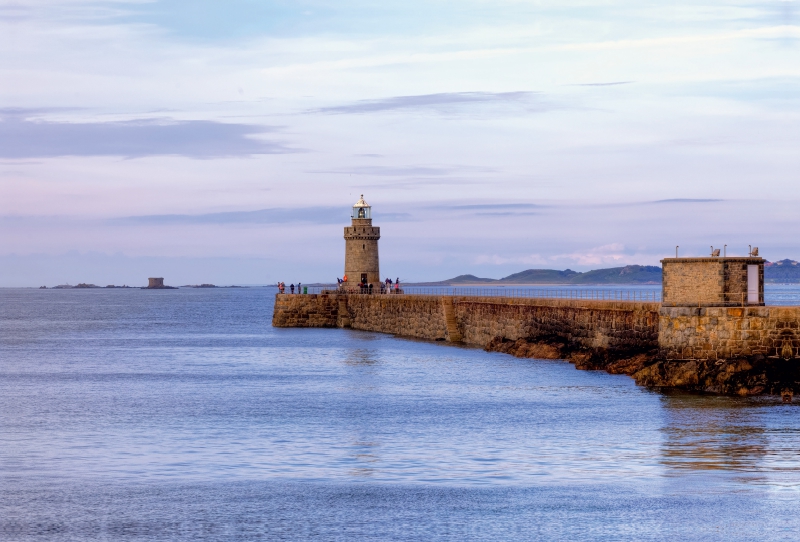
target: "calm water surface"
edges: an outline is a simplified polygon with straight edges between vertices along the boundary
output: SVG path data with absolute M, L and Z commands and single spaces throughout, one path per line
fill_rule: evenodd
M 578 371 L 566 362 L 524 359 L 474 349 L 346 330 L 274 329 L 270 326 L 274 288 L 243 289 L 119 290 L 0 290 L 0 540 L 342 539 L 407 540 L 447 539 L 690 540 L 790 540 L 800 532 L 800 406 L 779 404 L 776 399 L 743 399 L 655 393 L 635 386 L 630 377 Z

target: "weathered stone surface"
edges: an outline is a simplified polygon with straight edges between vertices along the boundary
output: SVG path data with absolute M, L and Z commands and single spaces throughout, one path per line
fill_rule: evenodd
M 351 226 L 344 228 L 345 250 L 345 268 L 344 272 L 349 281 L 342 286 L 350 289 L 356 288 L 360 281 L 362 274 L 366 276 L 366 283 L 373 283 L 377 288 L 381 281 L 379 266 L 379 257 L 378 242 L 380 238 L 380 228 L 373 226 L 371 218 L 353 218 Z
M 728 359 L 748 357 L 757 355 L 797 360 L 800 365 L 800 307 L 756 307 L 734 308 L 710 307 L 701 308 L 679 307 L 663 307 L 659 312 L 659 344 L 661 356 L 667 359 Z
M 707 258 L 667 258 L 662 260 L 662 301 L 665 306 L 729 306 L 736 305 L 743 306 L 748 304 L 748 265 L 758 266 L 759 276 L 759 300 L 755 305 L 763 305 L 764 259 L 757 257 L 709 257 Z
M 556 336 L 525 339 L 520 339 L 513 341 L 497 336 L 486 345 L 485 350 L 489 351 L 506 353 L 519 357 L 543 359 L 564 359 L 574 364 L 577 369 L 584 370 L 604 370 L 613 374 L 624 374 L 631 375 L 642 369 L 649 363 L 653 363 L 654 353 L 653 349 L 636 354 L 634 348 L 615 349 L 583 347 L 576 343 L 571 343 Z
M 800 373 L 796 361 L 765 358 L 760 355 L 749 359 L 705 360 L 659 360 L 645 367 L 633 375 L 638 384 L 656 388 L 677 388 L 693 391 L 718 394 L 747 396 L 768 394 L 775 395 L 792 394 L 800 391 Z
M 505 353 L 522 358 L 551 359 L 564 359 L 564 343 L 548 343 L 543 341 L 537 342 L 531 342 L 525 339 L 518 339 L 514 341 L 498 336 L 493 339 L 485 346 L 485 350 L 492 352 L 498 352 Z
M 324 294 L 313 295 L 291 294 L 276 294 L 272 323 L 273 327 L 337 327 L 339 312 L 339 298 L 344 296 Z
M 417 338 L 435 340 L 445 340 L 447 330 L 444 312 L 440 296 L 404 296 L 387 294 L 385 295 L 352 295 L 348 297 L 348 306 L 351 316 L 351 328 L 368 331 L 376 331 Z
M 658 303 L 653 303 L 552 299 L 494 298 L 455 297 L 454 301 L 457 320 L 465 343 L 484 346 L 497 337 L 511 340 L 526 339 L 535 342 L 544 340 L 550 344 L 563 342 L 573 350 L 580 347 L 595 349 L 633 351 L 650 350 L 657 347 L 658 333 Z
M 562 353 L 583 348 L 625 353 L 656 349 L 658 334 L 658 305 L 654 303 L 637 303 L 543 299 L 451 297 L 416 295 L 412 296 L 323 294 L 307 295 L 277 294 L 272 324 L 277 327 L 334 327 L 346 320 L 351 328 L 433 340 L 443 340 L 457 333 L 464 343 L 484 347 L 499 336 L 502 341 L 524 340 L 517 348 L 525 348 L 520 357 L 563 357 Z M 448 331 L 447 307 L 453 307 L 456 329 Z

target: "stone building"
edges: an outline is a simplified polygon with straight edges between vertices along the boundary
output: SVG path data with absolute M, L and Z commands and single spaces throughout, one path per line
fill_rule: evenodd
M 152 277 L 148 278 L 148 288 L 153 289 L 157 289 L 164 288 L 164 278 L 162 277 Z
M 713 307 L 724 307 L 759 306 L 764 305 L 764 259 L 759 257 L 726 257 L 712 256 L 697 258 L 666 258 L 661 260 L 663 273 L 662 286 L 662 305 L 666 307 L 694 306 Z
M 164 277 L 149 277 L 148 280 L 148 286 L 142 289 L 179 289 L 176 287 L 168 286 L 164 285 Z
M 372 225 L 371 209 L 362 196 L 352 208 L 351 226 L 344 228 L 345 250 L 345 283 L 341 286 L 346 289 L 357 289 L 359 284 L 372 284 L 378 289 L 381 282 L 379 267 L 378 241 L 380 237 L 380 228 Z

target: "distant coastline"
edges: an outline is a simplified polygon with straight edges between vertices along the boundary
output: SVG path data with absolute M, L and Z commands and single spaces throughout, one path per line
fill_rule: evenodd
M 627 265 L 629 266 L 600 269 L 583 272 L 579 272 L 568 269 L 564 270 L 544 269 L 529 269 L 498 279 L 484 278 L 469 274 L 457 276 L 447 280 L 432 282 L 406 282 L 412 286 L 453 286 L 476 287 L 509 286 L 581 286 L 604 285 L 660 285 L 662 281 L 662 268 L 657 266 Z M 765 267 L 765 284 L 800 284 L 800 263 L 794 260 L 786 259 L 775 262 L 766 262 Z
M 403 281 L 403 285 L 421 287 L 506 287 L 539 286 L 563 286 L 567 287 L 608 285 L 631 286 L 656 286 L 662 284 L 662 272 L 659 266 L 628 265 L 621 267 L 606 268 L 580 272 L 569 269 L 562 270 L 546 269 L 530 269 L 518 272 L 499 279 L 479 277 L 471 274 L 460 275 L 446 280 L 425 282 Z M 788 258 L 774 262 L 766 262 L 764 269 L 766 284 L 800 284 L 800 262 Z M 139 288 L 126 285 L 120 286 L 111 285 L 103 286 L 87 283 L 80 283 L 76 285 L 65 284 L 54 286 L 39 286 L 40 289 L 135 288 Z M 186 284 L 180 288 L 246 288 L 249 286 L 217 286 L 213 284 L 205 283 L 197 285 Z M 314 282 L 303 284 L 310 287 L 338 287 L 335 283 Z

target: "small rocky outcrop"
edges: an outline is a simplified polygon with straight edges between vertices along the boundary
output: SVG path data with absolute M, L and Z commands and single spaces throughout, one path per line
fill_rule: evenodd
M 675 388 L 715 394 L 748 396 L 763 395 L 791 395 L 800 392 L 800 360 L 774 357 L 755 356 L 748 358 L 713 360 L 656 360 L 633 375 L 638 384 L 653 388 Z
M 546 359 L 564 359 L 574 364 L 579 370 L 604 370 L 612 374 L 625 374 L 633 377 L 637 384 L 655 389 L 678 389 L 687 391 L 726 395 L 752 396 L 761 395 L 779 395 L 790 401 L 793 395 L 800 392 L 800 359 L 757 356 L 746 358 L 715 360 L 666 360 L 660 357 L 658 350 L 639 352 L 627 350 L 594 349 L 577 346 L 557 337 L 541 337 L 511 340 L 499 336 L 494 338 L 486 345 L 485 350 L 510 354 L 516 357 Z
M 633 350 L 589 348 L 573 344 L 559 337 L 540 337 L 525 339 L 519 339 L 514 341 L 498 336 L 493 339 L 486 345 L 485 350 L 493 352 L 503 352 L 519 357 L 545 359 L 564 359 L 572 363 L 580 370 L 604 370 L 613 374 L 623 374 L 632 375 L 642 369 L 656 354 L 655 350 L 646 352 Z
M 176 287 L 168 286 L 164 285 L 164 277 L 152 277 L 147 280 L 149 281 L 148 286 L 142 289 L 179 289 Z

